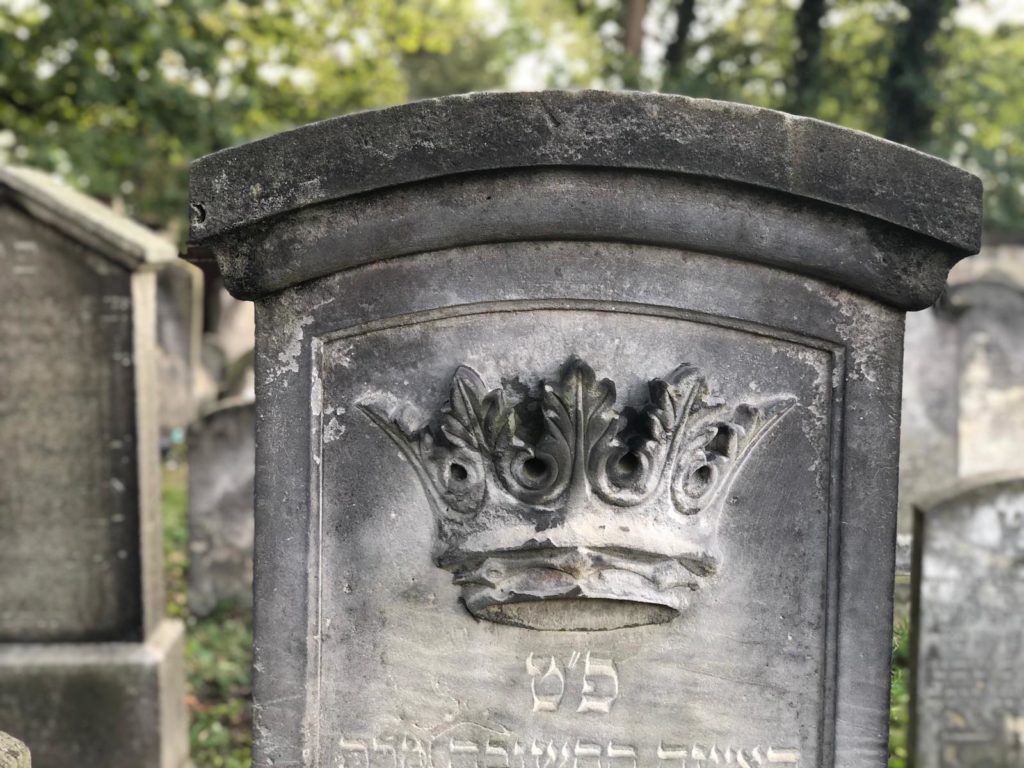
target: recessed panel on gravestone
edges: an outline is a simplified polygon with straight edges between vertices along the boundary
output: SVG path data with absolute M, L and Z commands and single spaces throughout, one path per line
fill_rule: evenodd
M 417 765 L 560 768 L 720 765 L 817 765 L 824 754 L 828 569 L 834 359 L 831 350 L 808 340 L 648 307 L 605 307 L 564 302 L 467 308 L 407 317 L 318 339 L 315 345 L 313 462 L 320 490 L 314 513 L 320 533 L 317 651 L 311 674 L 320 765 L 370 768 Z
M 8 448 L 0 469 L 0 641 L 79 641 L 95 639 L 129 639 L 142 631 L 137 500 L 131 274 L 11 206 L 0 206 L 0 317 L 0 438 Z
M 915 613 L 914 704 L 913 708 L 914 760 L 918 768 L 981 768 L 985 766 L 1018 766 L 1024 764 L 1024 479 L 1016 478 L 968 488 L 918 511 L 915 539 L 918 575 Z

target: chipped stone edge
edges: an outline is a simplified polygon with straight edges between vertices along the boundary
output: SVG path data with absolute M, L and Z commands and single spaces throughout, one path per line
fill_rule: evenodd
M 536 93 L 478 93 L 432 99 L 324 120 L 200 158 L 191 167 L 191 242 L 196 245 L 289 211 L 382 188 L 463 173 L 538 166 L 615 167 L 690 174 L 749 184 L 858 211 L 975 254 L 981 245 L 981 183 L 977 177 L 933 156 L 871 135 L 812 119 L 739 104 L 663 94 L 552 91 Z M 869 189 L 873 166 L 880 176 L 898 174 L 903 177 L 889 189 Z M 737 136 L 724 154 L 717 126 L 737 128 Z M 415 153 L 420 163 L 395 162 L 401 153 Z M 580 129 L 582 123 L 599 131 L 597 138 Z M 512 116 L 513 126 L 487 116 Z M 566 112 L 572 121 L 558 119 L 560 109 Z

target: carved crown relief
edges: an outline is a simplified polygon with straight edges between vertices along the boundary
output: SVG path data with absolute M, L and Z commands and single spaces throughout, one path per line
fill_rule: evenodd
M 531 388 L 511 385 L 490 390 L 474 369 L 460 365 L 452 379 L 450 397 L 433 420 L 410 430 L 375 396 L 358 403 L 361 410 L 393 440 L 414 467 L 438 523 L 434 554 L 437 565 L 452 572 L 466 608 L 479 619 L 537 629 L 598 630 L 671 621 L 686 609 L 693 593 L 718 567 L 717 528 L 727 490 L 744 464 L 796 402 L 790 395 L 732 407 L 712 396 L 699 369 L 687 363 L 648 383 L 648 400 L 640 407 L 615 408 L 616 390 L 611 379 L 598 380 L 590 366 L 573 357 L 564 366 L 560 379 Z

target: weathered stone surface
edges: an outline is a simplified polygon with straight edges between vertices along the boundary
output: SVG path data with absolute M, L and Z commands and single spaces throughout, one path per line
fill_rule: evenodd
M 624 168 L 681 173 L 745 183 L 854 210 L 974 252 L 980 245 L 980 180 L 935 158 L 861 133 L 818 121 L 731 103 L 674 96 L 586 91 L 509 94 L 484 93 L 436 99 L 319 122 L 196 161 L 192 176 L 192 237 L 195 242 L 298 208 L 386 187 L 464 172 L 547 166 Z
M 1019 340 L 1024 337 L 1024 285 L 1018 284 L 1011 274 L 1024 266 L 1024 250 L 1014 255 L 1004 248 L 999 259 L 990 254 L 984 268 L 956 269 L 944 298 L 933 308 L 908 315 L 905 343 L 901 448 L 900 531 L 909 535 L 913 527 L 913 505 L 958 478 L 1009 472 L 1024 473 L 1024 453 L 1016 448 L 1024 442 L 1024 349 Z
M 157 274 L 157 342 L 159 346 L 158 367 L 160 428 L 163 436 L 186 427 L 194 420 L 198 409 L 198 385 L 202 332 L 203 277 L 200 270 L 182 261 L 178 260 L 162 268 Z
M 1024 478 L 975 480 L 945 496 L 933 499 L 918 508 L 915 542 L 915 566 L 918 575 L 913 627 L 915 635 L 913 718 L 914 764 L 920 768 L 980 768 L 984 766 L 1015 766 L 1024 763 L 1024 611 Z
M 958 467 L 960 476 L 968 477 L 991 473 L 1024 472 L 1024 451 L 1019 450 L 1024 441 L 1024 290 L 998 274 L 980 280 L 951 287 L 949 300 L 954 310 L 959 313 L 960 359 L 958 438 Z
M 193 614 L 208 616 L 220 604 L 252 606 L 253 532 L 254 523 L 253 490 L 255 467 L 255 408 L 252 402 L 225 405 L 207 414 L 191 426 L 188 433 L 189 493 L 189 605 Z
M 172 260 L 175 249 L 153 236 L 121 224 L 108 209 L 78 199 L 40 175 L 20 168 L 0 168 L 0 268 L 6 276 L 0 287 L 0 437 L 15 449 L 0 469 L 0 525 L 0 641 L 72 641 L 138 638 L 163 612 L 158 520 L 153 379 L 154 275 L 142 267 Z M 111 235 L 93 221 L 100 215 L 115 228 Z
M 184 702 L 185 697 L 183 652 L 184 628 L 179 621 L 163 620 L 144 643 L 0 644 L 0 722 L 23 739 L 31 750 L 34 768 L 184 768 L 188 762 L 187 714 Z
M 958 473 L 958 440 L 960 356 L 960 339 L 955 315 L 949 310 L 948 304 L 941 299 L 937 306 L 907 315 L 906 322 L 900 455 L 899 515 L 900 532 L 910 536 L 913 528 L 913 506 L 915 502 L 933 494 L 937 488 L 946 487 Z
M 174 247 L 91 200 L 64 188 L 37 172 L 0 166 L 0 368 L 0 441 L 10 449 L 0 469 L 0 722 L 30 744 L 37 765 L 118 768 L 178 765 L 171 762 L 136 761 L 137 753 L 115 743 L 152 742 L 169 755 L 188 752 L 183 731 L 167 731 L 133 698 L 141 692 L 132 674 L 122 676 L 120 657 L 111 650 L 112 671 L 102 670 L 103 648 L 116 648 L 143 661 L 152 657 L 150 640 L 165 628 L 158 470 L 158 422 L 156 392 L 156 269 L 174 259 Z M 180 642 L 166 646 L 177 658 L 162 667 L 147 695 L 157 694 L 157 681 L 178 703 L 183 683 Z M 88 723 L 102 723 L 111 733 L 91 733 Z M 84 679 L 79 669 L 81 658 L 93 659 Z M 76 684 L 83 693 L 65 696 L 61 691 Z M 121 717 L 130 706 L 139 709 L 136 717 Z M 103 682 L 90 697 L 91 680 Z
M 31 768 L 31 757 L 28 749 L 23 742 L 4 732 L 0 732 L 0 768 Z
M 950 264 L 972 247 L 928 224 L 978 210 L 977 181 L 894 145 L 772 113 L 661 96 L 543 94 L 448 99 L 325 123 L 207 158 L 195 166 L 193 235 L 218 258 L 230 289 L 257 298 L 257 436 L 255 578 L 255 765 L 606 767 L 725 765 L 884 766 L 886 757 L 903 310 L 934 301 Z M 842 198 L 899 167 L 901 195 L 875 184 L 873 200 Z M 936 174 L 946 180 L 940 214 L 929 191 Z

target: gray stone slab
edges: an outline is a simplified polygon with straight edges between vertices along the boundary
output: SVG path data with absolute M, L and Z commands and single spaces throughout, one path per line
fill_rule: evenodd
M 255 405 L 251 402 L 225 405 L 207 414 L 190 426 L 188 433 L 189 493 L 189 608 L 197 616 L 208 616 L 220 605 L 251 607 L 252 602 L 255 448 Z
M 31 757 L 28 749 L 23 742 L 4 732 L 0 732 L 0 768 L 31 768 Z
M 147 265 L 165 263 L 176 253 L 169 244 L 143 238 L 135 252 L 99 238 L 91 200 L 74 209 L 72 192 L 51 190 L 52 182 L 22 169 L 0 168 L 0 268 L 6 276 L 0 287 L 0 432 L 4 443 L 15 447 L 0 472 L 0 641 L 77 641 L 139 638 L 164 612 L 160 561 L 154 380 L 154 277 Z M 106 221 L 118 222 L 113 213 L 104 208 Z M 66 217 L 61 227 L 56 213 Z
M 202 334 L 203 275 L 199 269 L 178 259 L 160 269 L 157 275 L 157 318 L 159 418 L 162 438 L 177 430 L 183 430 L 194 420 L 198 411 L 197 379 L 200 374 Z
M 958 439 L 960 359 L 960 337 L 955 314 L 941 301 L 938 306 L 908 314 L 906 321 L 901 428 L 899 507 L 900 532 L 908 535 L 913 531 L 913 503 L 933 494 L 939 488 L 946 487 L 958 474 Z
M 584 92 L 484 93 L 435 99 L 323 121 L 203 158 L 194 163 L 191 184 L 193 241 L 197 242 L 298 208 L 385 187 L 460 173 L 538 166 L 605 167 L 682 173 L 745 183 L 858 211 L 976 253 L 980 243 L 980 179 L 932 157 L 872 136 L 819 121 L 732 103 L 657 94 Z
M 185 707 L 184 626 L 176 620 L 163 620 L 144 643 L 0 644 L 0 721 L 28 745 L 36 768 L 184 768 L 188 763 L 187 713 Z
M 979 280 L 954 286 L 950 290 L 950 302 L 958 315 L 961 373 L 959 382 L 958 457 L 959 475 L 966 477 L 995 473 L 1024 473 L 1024 453 L 1020 449 L 1024 439 L 1024 290 L 1002 275 L 993 274 Z
M 946 487 L 957 477 L 967 478 L 996 473 L 1024 473 L 1024 453 L 1017 449 L 1024 441 L 1024 344 L 1024 288 L 1011 277 L 1013 262 L 1008 258 L 990 259 L 986 269 L 958 269 L 943 299 L 933 308 L 908 315 L 905 345 L 901 450 L 900 531 L 908 534 L 913 530 L 913 505 L 933 495 L 936 489 Z
M 975 480 L 944 496 L 931 499 L 918 508 L 915 542 L 916 592 L 914 610 L 912 740 L 914 766 L 918 768 L 980 768 L 984 766 L 1015 766 L 1024 764 L 1024 536 L 1024 477 Z
M 156 379 L 156 269 L 174 259 L 175 248 L 105 207 L 32 171 L 0 166 L 0 370 L 0 439 L 10 449 L 0 471 L 0 723 L 25 737 L 39 766 L 92 765 L 107 768 L 135 768 L 140 765 L 176 766 L 181 761 L 143 762 L 136 744 L 156 744 L 166 755 L 188 754 L 184 729 L 167 729 L 149 710 L 166 701 L 182 706 L 183 669 L 180 660 L 180 625 L 173 643 L 163 617 L 165 606 L 161 554 Z M 177 654 L 177 662 L 162 663 L 154 648 Z
M 782 115 L 657 96 L 585 94 L 456 98 L 335 121 L 203 160 L 196 167 L 193 204 L 212 224 L 192 232 L 219 261 L 229 289 L 256 298 L 255 765 L 561 768 L 723 765 L 883 766 L 886 761 L 903 311 L 933 301 L 964 244 L 884 221 L 836 198 L 831 170 L 814 190 L 780 181 L 807 177 L 803 156 L 816 153 L 820 136 L 795 141 L 804 128 L 838 137 L 822 168 L 860 167 L 860 179 L 889 172 L 904 149 L 790 121 Z M 521 148 L 518 109 L 568 104 L 546 135 L 565 153 L 605 167 L 539 167 Z M 700 134 L 735 152 L 730 177 L 717 165 L 660 166 L 663 174 L 635 170 L 657 147 L 681 163 L 664 138 Z M 906 156 L 952 181 L 945 197 L 976 211 L 976 183 L 912 152 Z M 929 208 L 925 174 L 901 177 L 904 210 Z M 252 213 L 285 188 L 273 220 L 246 219 L 235 206 L 241 195 L 256 195 Z M 369 168 L 382 156 L 402 162 L 354 181 L 348 167 Z M 473 173 L 472 159 L 491 152 L 502 172 Z M 420 181 L 393 188 L 406 167 L 431 169 Z M 305 189 L 308 168 L 324 171 Z

